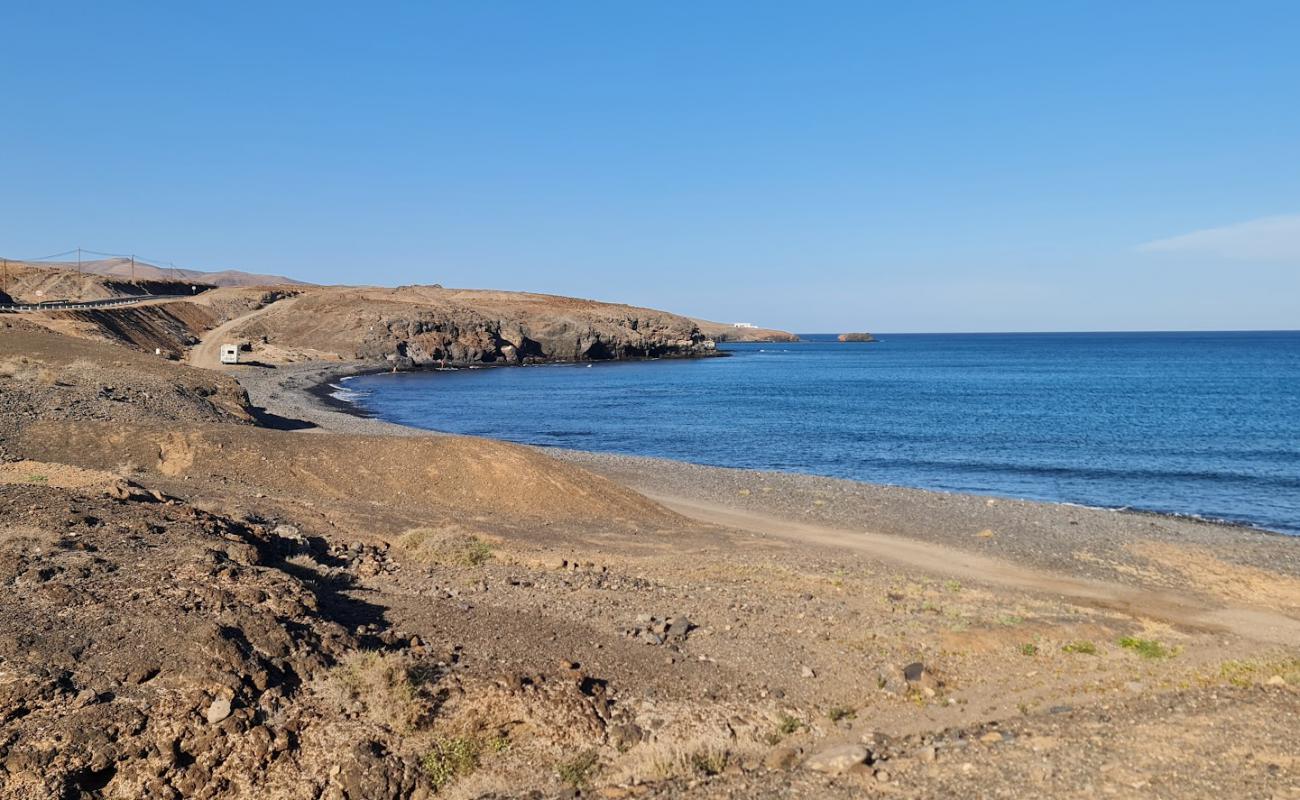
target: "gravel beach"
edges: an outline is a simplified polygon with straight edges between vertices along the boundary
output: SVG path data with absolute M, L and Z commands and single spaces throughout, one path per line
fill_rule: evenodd
M 1224 562 L 1300 577 L 1300 539 L 1277 533 L 1183 517 L 913 489 L 794 473 L 726 468 L 653 458 L 555 448 L 537 448 L 550 456 L 582 466 L 655 498 L 676 498 L 794 522 L 819 525 L 849 537 L 863 531 L 918 540 L 1076 576 L 1138 585 L 1143 579 L 1141 567 L 1148 560 L 1136 554 L 1133 543 L 1146 540 L 1196 545 Z M 275 417 L 310 422 L 313 430 L 372 435 L 441 436 L 446 434 L 377 420 L 351 404 L 333 397 L 331 382 L 376 369 L 368 363 L 290 364 L 272 368 L 241 368 L 237 375 L 253 403 Z

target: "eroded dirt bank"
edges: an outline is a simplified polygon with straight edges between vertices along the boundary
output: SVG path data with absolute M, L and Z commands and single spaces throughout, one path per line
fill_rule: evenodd
M 1300 616 L 1295 540 L 1193 523 L 613 457 L 554 453 L 464 437 L 430 436 L 320 409 L 303 386 L 258 366 L 217 373 L 151 359 L 123 348 L 8 327 L 0 336 L 0 673 L 0 797 L 864 797 L 1299 797 L 1300 645 L 1287 634 Z

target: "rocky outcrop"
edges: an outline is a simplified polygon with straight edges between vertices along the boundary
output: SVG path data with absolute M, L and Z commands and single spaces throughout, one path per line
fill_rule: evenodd
M 713 322 L 705 320 L 695 319 L 693 321 L 707 337 L 717 342 L 796 342 L 801 340 L 796 334 L 776 329 L 741 327 L 732 324 Z
M 869 333 L 861 332 L 856 333 L 845 333 L 841 334 L 836 338 L 840 342 L 855 342 L 870 343 L 878 341 Z
M 706 356 L 715 354 L 714 344 L 688 318 L 655 310 L 569 298 L 519 293 L 441 289 L 437 287 L 403 287 L 396 289 L 328 289 L 306 292 L 291 306 L 270 310 L 238 330 L 239 335 L 261 346 L 282 351 L 308 352 L 313 356 L 388 362 L 402 368 L 448 364 L 520 364 L 559 361 L 587 361 L 641 358 Z

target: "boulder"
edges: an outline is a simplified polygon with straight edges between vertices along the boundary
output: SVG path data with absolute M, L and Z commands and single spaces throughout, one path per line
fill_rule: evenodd
M 804 764 L 805 768 L 815 771 L 830 774 L 843 774 L 858 765 L 866 762 L 871 754 L 865 746 L 857 744 L 847 744 L 826 749 L 818 752 L 809 757 Z

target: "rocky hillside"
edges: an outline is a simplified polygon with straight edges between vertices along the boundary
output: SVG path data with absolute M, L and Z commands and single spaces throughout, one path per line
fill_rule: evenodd
M 403 367 L 454 363 L 521 363 L 712 355 L 713 344 L 690 319 L 665 312 L 631 306 L 537 294 L 408 286 L 394 289 L 337 287 L 305 291 L 291 303 L 275 306 L 230 333 L 253 342 L 255 350 L 312 357 L 384 361 Z
M 7 266 L 8 276 L 8 293 L 15 301 L 33 303 L 58 300 L 88 301 L 148 294 L 165 295 L 191 295 L 193 285 L 202 289 L 211 288 L 211 284 L 185 280 L 177 281 L 163 275 L 151 276 L 137 272 L 137 280 L 131 281 L 128 276 L 103 276 L 84 270 L 52 268 L 10 261 Z
M 164 422 L 252 422 L 244 391 L 233 378 L 208 371 L 191 369 L 109 344 L 58 334 L 15 317 L 0 317 L 0 458 L 15 434 L 41 421 L 63 420 L 86 421 L 94 420 L 131 421 L 154 425 Z

